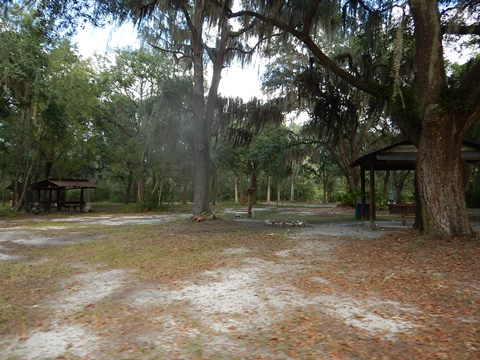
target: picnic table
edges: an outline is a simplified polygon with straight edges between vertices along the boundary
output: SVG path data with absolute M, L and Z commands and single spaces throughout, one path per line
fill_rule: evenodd
M 414 217 L 415 216 L 416 208 L 416 204 L 388 204 L 389 212 L 391 214 L 401 214 L 402 218 L 402 223 L 405 227 L 406 223 L 406 218 L 410 216 L 410 217 Z

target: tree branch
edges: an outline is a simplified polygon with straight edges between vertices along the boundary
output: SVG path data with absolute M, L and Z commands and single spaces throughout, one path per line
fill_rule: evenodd
M 280 29 L 286 31 L 296 37 L 300 37 L 302 34 L 301 32 L 295 29 L 295 28 L 284 22 L 283 22 L 276 18 L 266 16 L 257 12 L 248 10 L 244 10 L 233 13 L 230 9 L 227 13 L 227 18 L 246 17 L 251 17 L 256 18 L 264 22 L 272 24 Z
M 185 4 L 182 3 L 180 6 L 180 8 L 182 11 L 184 15 L 187 22 L 187 24 L 190 30 L 193 32 L 195 31 L 195 27 L 186 7 Z
M 316 13 L 318 7 L 320 3 L 320 0 L 314 0 L 309 2 L 305 13 L 303 28 L 303 32 L 306 34 L 310 34 L 313 18 Z
M 215 49 L 211 47 L 205 46 L 204 47 L 206 51 L 208 56 L 213 63 L 215 60 Z
M 160 51 L 174 55 L 176 60 L 179 60 L 185 58 L 192 58 L 192 56 L 188 55 L 181 51 L 175 50 L 171 50 L 163 48 L 148 41 L 147 42 L 148 44 L 154 48 Z M 177 55 L 180 55 L 178 58 Z
M 231 31 L 229 32 L 229 36 L 232 38 L 238 37 L 242 35 L 246 32 L 252 29 L 256 24 L 256 20 L 253 20 L 250 24 L 243 28 L 237 31 Z
M 261 37 L 254 46 L 248 50 L 243 49 L 238 47 L 229 47 L 228 46 L 227 51 L 237 51 L 241 53 L 249 55 L 253 54 L 263 41 L 267 39 L 267 37 Z M 270 37 L 280 36 L 282 34 L 272 34 Z
M 357 77 L 360 77 L 360 75 L 354 63 L 352 55 L 349 53 L 341 53 L 343 54 L 339 54 L 334 57 L 335 60 L 342 60 L 347 59 L 349 68 L 354 72 Z
M 257 18 L 276 27 L 289 33 L 305 44 L 317 59 L 319 63 L 343 80 L 353 86 L 359 89 L 375 96 L 386 96 L 381 94 L 376 90 L 379 88 L 379 84 L 373 82 L 360 79 L 340 67 L 321 50 L 315 43 L 309 34 L 302 31 L 299 31 L 290 25 L 276 18 L 269 17 L 254 11 L 245 10 L 229 14 L 228 18 L 240 17 L 244 16 Z
M 450 24 L 442 26 L 442 33 L 445 35 L 476 35 L 480 36 L 480 24 L 465 25 Z

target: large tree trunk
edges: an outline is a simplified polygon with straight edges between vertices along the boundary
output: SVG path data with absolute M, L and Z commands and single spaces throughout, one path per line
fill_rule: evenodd
M 191 30 L 192 36 L 194 79 L 193 112 L 194 110 L 193 129 L 194 172 L 193 197 L 193 214 L 198 215 L 205 212 L 210 213 L 210 205 L 209 201 L 210 193 L 210 128 L 205 116 L 204 90 L 203 43 L 202 33 L 203 23 L 203 4 L 202 0 L 195 0 L 193 22 Z
M 209 179 L 210 175 L 209 171 L 210 169 L 209 142 L 206 138 L 204 126 L 202 126 L 202 116 L 198 115 L 194 122 L 194 172 L 193 195 L 193 214 L 198 215 L 205 212 L 210 212 L 210 206 L 209 202 L 210 192 L 210 183 Z M 197 104 L 196 108 L 198 109 L 204 107 Z
M 440 119 L 432 122 L 432 126 L 425 126 L 421 136 L 417 159 L 417 187 L 420 206 L 422 223 L 421 225 L 423 233 L 430 236 L 443 236 L 468 235 L 473 233 L 466 210 L 465 195 L 467 172 L 467 166 L 461 158 L 462 140 L 451 127 L 445 125 L 452 122 L 441 118 L 441 113 L 433 116 Z
M 472 233 L 466 210 L 465 197 L 465 165 L 461 159 L 461 148 L 466 129 L 466 120 L 446 112 L 453 110 L 442 108 L 442 94 L 447 87 L 445 69 L 443 59 L 442 36 L 438 6 L 436 1 L 410 0 L 410 6 L 415 24 L 415 59 L 416 69 L 414 85 L 414 89 L 417 101 L 417 113 L 422 125 L 418 145 L 418 151 L 416 167 L 417 187 L 417 201 L 420 207 L 421 215 L 421 230 L 428 237 L 443 236 L 468 235 Z
M 193 138 L 194 158 L 194 199 L 193 214 L 198 215 L 205 212 L 210 214 L 210 169 L 211 165 L 210 150 L 211 131 L 213 120 L 215 107 L 218 96 L 218 89 L 221 78 L 221 72 L 223 68 L 227 49 L 229 31 L 226 18 L 220 20 L 221 29 L 220 40 L 216 45 L 215 51 L 210 53 L 210 57 L 213 63 L 212 77 L 206 103 L 204 103 L 204 89 L 203 60 L 204 46 L 202 34 L 204 19 L 204 0 L 195 0 L 193 22 L 191 30 L 192 34 L 192 43 L 194 63 L 194 108 L 195 116 L 193 128 L 194 134 Z

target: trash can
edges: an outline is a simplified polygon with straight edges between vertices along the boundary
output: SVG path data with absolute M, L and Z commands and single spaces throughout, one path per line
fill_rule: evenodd
M 361 219 L 361 200 L 356 200 L 355 203 L 355 218 L 357 219 Z M 369 202 L 366 202 L 364 209 L 364 218 L 368 220 L 369 218 L 370 213 L 369 206 Z

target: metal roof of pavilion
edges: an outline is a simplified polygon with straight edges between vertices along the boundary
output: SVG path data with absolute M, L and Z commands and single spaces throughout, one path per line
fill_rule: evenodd
M 374 170 L 415 170 L 415 167 L 417 155 L 417 149 L 415 145 L 408 140 L 400 142 L 362 156 L 355 160 L 351 165 L 352 167 L 359 166 L 369 169 L 369 168 L 373 167 Z M 480 144 L 464 140 L 462 148 L 462 158 L 469 163 L 473 163 L 480 162 Z
M 62 189 L 72 189 L 91 188 L 95 188 L 95 186 L 90 180 L 86 179 L 57 179 L 49 178 L 40 181 L 32 185 L 32 189 L 53 189 L 57 188 Z

